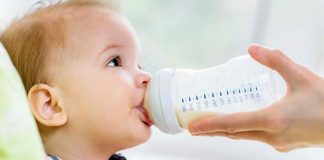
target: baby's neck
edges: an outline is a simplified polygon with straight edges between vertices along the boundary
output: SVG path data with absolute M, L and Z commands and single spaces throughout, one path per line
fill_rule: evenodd
M 110 149 L 108 149 L 104 147 L 94 147 L 94 146 L 93 142 L 89 142 L 88 140 L 77 135 L 69 135 L 58 132 L 46 136 L 42 136 L 45 149 L 47 154 L 56 156 L 64 160 L 78 160 L 82 159 L 101 160 L 106 160 L 116 152 L 116 150 Z

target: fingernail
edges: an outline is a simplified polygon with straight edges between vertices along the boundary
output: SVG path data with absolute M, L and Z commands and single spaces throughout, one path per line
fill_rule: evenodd
M 199 129 L 196 127 L 198 126 L 192 125 L 189 127 L 189 131 L 192 135 L 196 135 L 200 133 Z
M 191 133 L 191 136 L 199 136 L 201 134 L 197 133 Z
M 249 50 L 248 48 L 249 52 L 255 53 L 259 51 L 260 49 L 265 48 L 261 45 L 257 44 L 252 44 L 251 46 L 250 44 Z
M 190 134 L 193 136 L 206 136 L 208 135 L 201 133 L 197 133 L 199 134 Z

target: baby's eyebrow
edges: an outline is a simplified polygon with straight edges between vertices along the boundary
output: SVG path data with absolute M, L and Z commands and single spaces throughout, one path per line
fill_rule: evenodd
M 122 46 L 120 45 L 115 44 L 111 44 L 106 47 L 100 52 L 99 52 L 98 56 L 99 56 L 104 53 L 108 50 L 112 49 L 119 48 Z

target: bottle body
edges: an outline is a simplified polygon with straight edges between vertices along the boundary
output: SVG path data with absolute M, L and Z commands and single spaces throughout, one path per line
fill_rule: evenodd
M 178 69 L 164 69 L 158 72 L 154 76 L 148 89 L 147 97 L 148 97 L 146 106 L 149 113 L 150 117 L 158 128 L 164 132 L 169 133 L 177 133 L 187 128 L 190 122 L 200 118 L 212 115 L 258 110 L 271 104 L 279 99 L 283 92 L 282 87 L 282 81 L 277 73 L 266 67 L 258 63 L 248 56 L 242 56 L 233 59 L 222 65 L 202 70 Z

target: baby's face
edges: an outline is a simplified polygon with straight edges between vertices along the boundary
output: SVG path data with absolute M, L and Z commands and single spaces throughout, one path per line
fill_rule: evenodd
M 71 131 L 78 136 L 84 136 L 90 144 L 96 143 L 104 148 L 108 146 L 122 149 L 134 146 L 144 142 L 150 137 L 150 125 L 146 124 L 147 120 L 141 109 L 148 82 L 150 81 L 151 76 L 138 68 L 140 48 L 137 37 L 132 27 L 123 17 L 116 13 L 111 13 L 99 8 L 89 8 L 82 11 L 71 20 L 67 25 L 69 29 L 64 53 L 72 56 L 66 56 L 61 72 L 61 76 L 57 78 L 57 87 L 60 92 L 64 106 L 67 110 L 68 122 Z

